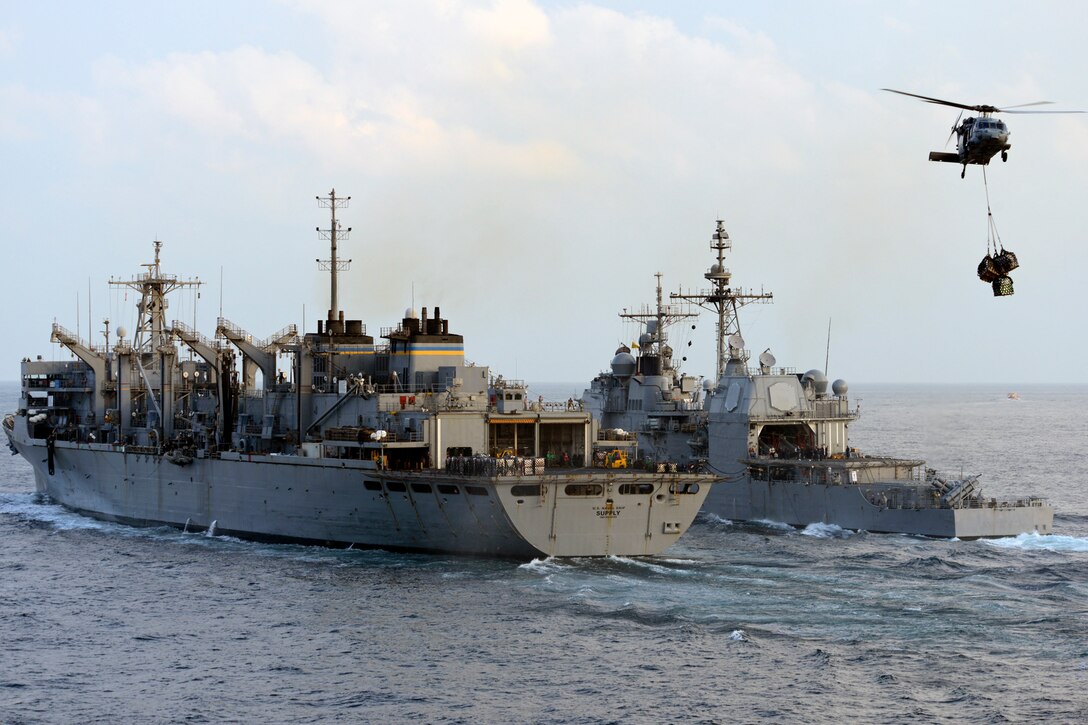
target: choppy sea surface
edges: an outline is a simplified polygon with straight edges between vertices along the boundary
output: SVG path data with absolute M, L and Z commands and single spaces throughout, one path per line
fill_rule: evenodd
M 1055 535 L 967 542 L 849 532 L 821 525 L 797 530 L 770 522 L 746 526 L 703 515 L 679 544 L 658 558 L 509 561 L 259 544 L 164 529 L 135 529 L 78 516 L 35 498 L 30 468 L 20 457 L 0 456 L 0 723 L 143 722 L 711 723 L 814 722 L 931 723 L 1088 722 L 1088 386 L 1021 386 L 1014 401 L 1005 386 L 857 386 L 850 392 L 863 414 L 850 432 L 862 451 L 924 457 L 942 471 L 980 473 L 987 496 L 1046 495 L 1056 506 Z M 0 412 L 16 407 L 17 385 L 1 383 Z M 581 385 L 536 386 L 548 398 L 565 399 Z

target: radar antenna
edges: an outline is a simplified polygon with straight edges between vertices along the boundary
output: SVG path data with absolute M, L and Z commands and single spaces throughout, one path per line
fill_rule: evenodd
M 743 344 L 737 312 L 740 307 L 753 302 L 767 302 L 773 299 L 773 294 L 762 290 L 758 293 L 730 287 L 731 274 L 724 264 L 725 251 L 732 248 L 732 243 L 724 225 L 724 221 L 719 219 L 709 247 L 717 253 L 717 261 L 704 276 L 711 284 L 711 289 L 688 292 L 671 293 L 669 298 L 687 301 L 717 313 L 717 379 L 724 375 L 728 359 L 745 360 L 745 351 L 741 348 L 727 345 L 727 341 L 734 336 Z

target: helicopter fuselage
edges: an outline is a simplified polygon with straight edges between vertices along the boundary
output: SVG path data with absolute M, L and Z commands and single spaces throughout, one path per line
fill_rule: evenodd
M 1007 159 L 1007 152 L 1011 147 L 1008 140 L 1010 134 L 1005 123 L 989 116 L 965 119 L 954 130 L 957 135 L 957 153 L 930 152 L 930 161 L 936 161 L 957 163 L 965 166 L 969 164 L 987 165 L 994 156 L 1001 152 L 1003 161 Z

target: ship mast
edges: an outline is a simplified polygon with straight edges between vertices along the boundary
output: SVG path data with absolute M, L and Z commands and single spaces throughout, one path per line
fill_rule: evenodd
M 185 287 L 199 287 L 202 283 L 197 279 L 180 281 L 176 275 L 163 274 L 161 270 L 160 253 L 163 241 L 154 240 L 154 262 L 140 265 L 148 269 L 132 280 L 118 280 L 110 279 L 109 285 L 128 287 L 140 293 L 141 297 L 139 305 L 139 321 L 133 337 L 133 348 L 139 352 L 146 353 L 158 352 L 168 345 L 172 347 L 172 340 L 165 322 L 166 296 L 177 289 Z
M 337 242 L 341 239 L 346 241 L 352 228 L 341 229 L 336 217 L 336 209 L 347 207 L 351 197 L 337 197 L 333 188 L 327 197 L 316 197 L 321 208 L 330 208 L 331 220 L 329 229 L 324 230 L 317 228 L 320 238 L 330 240 L 330 259 L 326 260 L 317 259 L 320 269 L 330 271 L 330 306 L 328 316 L 329 321 L 337 319 L 339 315 L 337 281 L 339 271 L 347 271 L 352 260 L 338 260 L 337 253 Z
M 690 312 L 678 305 L 665 304 L 663 300 L 663 294 L 661 282 L 662 274 L 658 271 L 655 275 L 657 281 L 656 286 L 656 307 L 652 310 L 645 306 L 638 312 L 629 312 L 625 309 L 618 315 L 623 319 L 635 320 L 643 324 L 654 321 L 654 326 L 647 326 L 647 331 L 650 335 L 650 350 L 642 350 L 642 354 L 652 354 L 664 357 L 667 339 L 666 328 L 685 319 L 697 317 L 697 313 Z M 643 347 L 640 340 L 639 345 Z
M 740 339 L 739 318 L 737 312 L 740 307 L 753 302 L 767 302 L 773 299 L 773 295 L 762 290 L 758 293 L 730 287 L 731 273 L 725 266 L 725 251 L 732 248 L 732 242 L 724 227 L 724 220 L 717 220 L 717 225 L 709 247 L 716 252 L 717 262 L 703 275 L 711 284 L 711 289 L 685 293 L 671 293 L 669 298 L 685 300 L 717 313 L 717 351 L 716 380 L 724 375 L 728 358 L 743 359 L 745 352 L 741 349 L 731 350 L 727 344 L 727 338 L 735 334 Z

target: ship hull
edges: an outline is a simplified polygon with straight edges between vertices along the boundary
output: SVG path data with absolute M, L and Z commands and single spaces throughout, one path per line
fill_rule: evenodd
M 968 539 L 1006 537 L 1026 533 L 1051 534 L 1053 529 L 1053 507 L 1041 502 L 957 508 L 944 507 L 882 506 L 871 502 L 872 494 L 884 487 L 859 485 L 838 485 L 745 479 L 735 482 L 718 482 L 708 497 L 704 510 L 726 519 L 738 521 L 772 521 L 800 527 L 815 523 L 834 524 L 844 529 L 861 530 L 877 533 L 902 533 L 934 537 Z
M 367 461 L 226 453 L 214 458 L 193 458 L 178 465 L 165 456 L 101 444 L 54 443 L 52 456 L 43 440 L 23 440 L 9 433 L 15 448 L 33 465 L 37 490 L 69 509 L 101 519 L 139 526 L 170 526 L 260 540 L 520 558 L 551 556 L 654 555 L 666 549 L 685 532 L 700 509 L 712 479 L 707 476 L 701 491 L 693 495 L 671 495 L 676 476 L 639 476 L 640 482 L 652 481 L 653 492 L 645 495 L 623 495 L 619 487 L 633 476 L 601 472 L 492 477 L 445 474 L 441 471 L 397 472 L 377 470 Z M 566 496 L 570 486 L 600 486 L 598 496 Z M 535 495 L 524 495 L 527 486 Z

